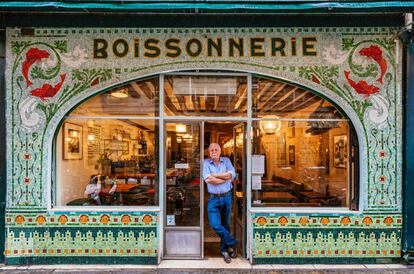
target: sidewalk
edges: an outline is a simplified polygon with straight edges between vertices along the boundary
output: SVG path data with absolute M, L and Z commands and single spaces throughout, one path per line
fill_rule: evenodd
M 227 264 L 220 258 L 210 258 L 203 260 L 163 260 L 160 265 L 156 266 L 130 265 L 44 265 L 22 266 L 4 266 L 0 267 L 0 272 L 15 273 L 102 273 L 106 274 L 125 273 L 149 273 L 153 274 L 158 273 L 225 273 L 239 273 L 243 274 L 252 273 L 307 273 L 311 274 L 328 273 L 384 273 L 391 274 L 414 273 L 414 265 L 408 266 L 397 264 L 355 265 L 260 265 L 250 265 L 249 262 L 243 259 L 234 259 L 231 264 Z

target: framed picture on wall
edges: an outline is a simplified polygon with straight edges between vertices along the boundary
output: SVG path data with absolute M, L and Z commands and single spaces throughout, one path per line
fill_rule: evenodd
M 286 133 L 282 133 L 278 136 L 277 137 L 277 156 L 278 166 L 283 167 L 285 167 L 287 164 L 286 145 Z
M 295 165 L 295 146 L 293 145 L 289 145 L 288 154 L 289 152 L 289 165 Z
M 348 152 L 347 135 L 337 135 L 333 137 L 333 166 L 337 168 L 346 168 L 347 166 L 348 156 Z
M 82 126 L 66 122 L 63 127 L 63 159 L 68 160 L 77 160 L 82 159 L 83 145 L 83 130 Z

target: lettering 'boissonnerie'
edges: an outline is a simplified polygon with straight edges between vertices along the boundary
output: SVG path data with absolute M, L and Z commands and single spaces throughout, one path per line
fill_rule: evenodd
M 230 57 L 254 57 L 258 58 L 269 57 L 293 57 L 298 56 L 307 57 L 318 56 L 317 37 L 229 37 L 225 38 L 221 37 L 213 38 L 169 38 L 165 40 L 161 40 L 156 38 L 148 38 L 144 39 L 134 38 L 130 40 L 122 38 L 115 39 L 111 41 L 101 38 L 97 38 L 93 40 L 93 59 L 105 59 L 109 57 L 124 58 L 129 56 L 129 58 L 155 58 L 162 57 L 177 58 L 181 56 L 186 56 L 194 58 L 201 57 L 211 57 L 218 58 L 227 56 Z

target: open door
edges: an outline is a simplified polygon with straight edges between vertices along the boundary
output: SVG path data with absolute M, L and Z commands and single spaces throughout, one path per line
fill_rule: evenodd
M 246 130 L 245 123 L 241 123 L 233 128 L 233 134 L 234 146 L 233 161 L 236 172 L 236 178 L 234 181 L 234 189 L 235 187 L 234 196 L 234 230 L 235 236 L 238 242 L 238 248 L 240 251 L 242 257 L 246 257 L 246 187 Z

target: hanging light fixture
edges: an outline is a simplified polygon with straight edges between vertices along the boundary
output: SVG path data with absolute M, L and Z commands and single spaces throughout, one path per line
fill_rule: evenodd
M 259 123 L 259 127 L 263 134 L 275 134 L 279 132 L 281 128 L 281 121 L 276 119 L 280 119 L 281 118 L 275 115 L 269 115 L 262 118 L 270 119 L 274 119 L 276 120 L 261 120 Z
M 118 98 L 127 98 L 129 96 L 128 93 L 128 88 L 126 87 L 120 87 L 122 88 L 115 89 L 115 90 L 111 92 L 111 96 Z
M 179 133 L 185 133 L 186 131 L 186 125 L 184 124 L 176 124 L 176 132 Z

